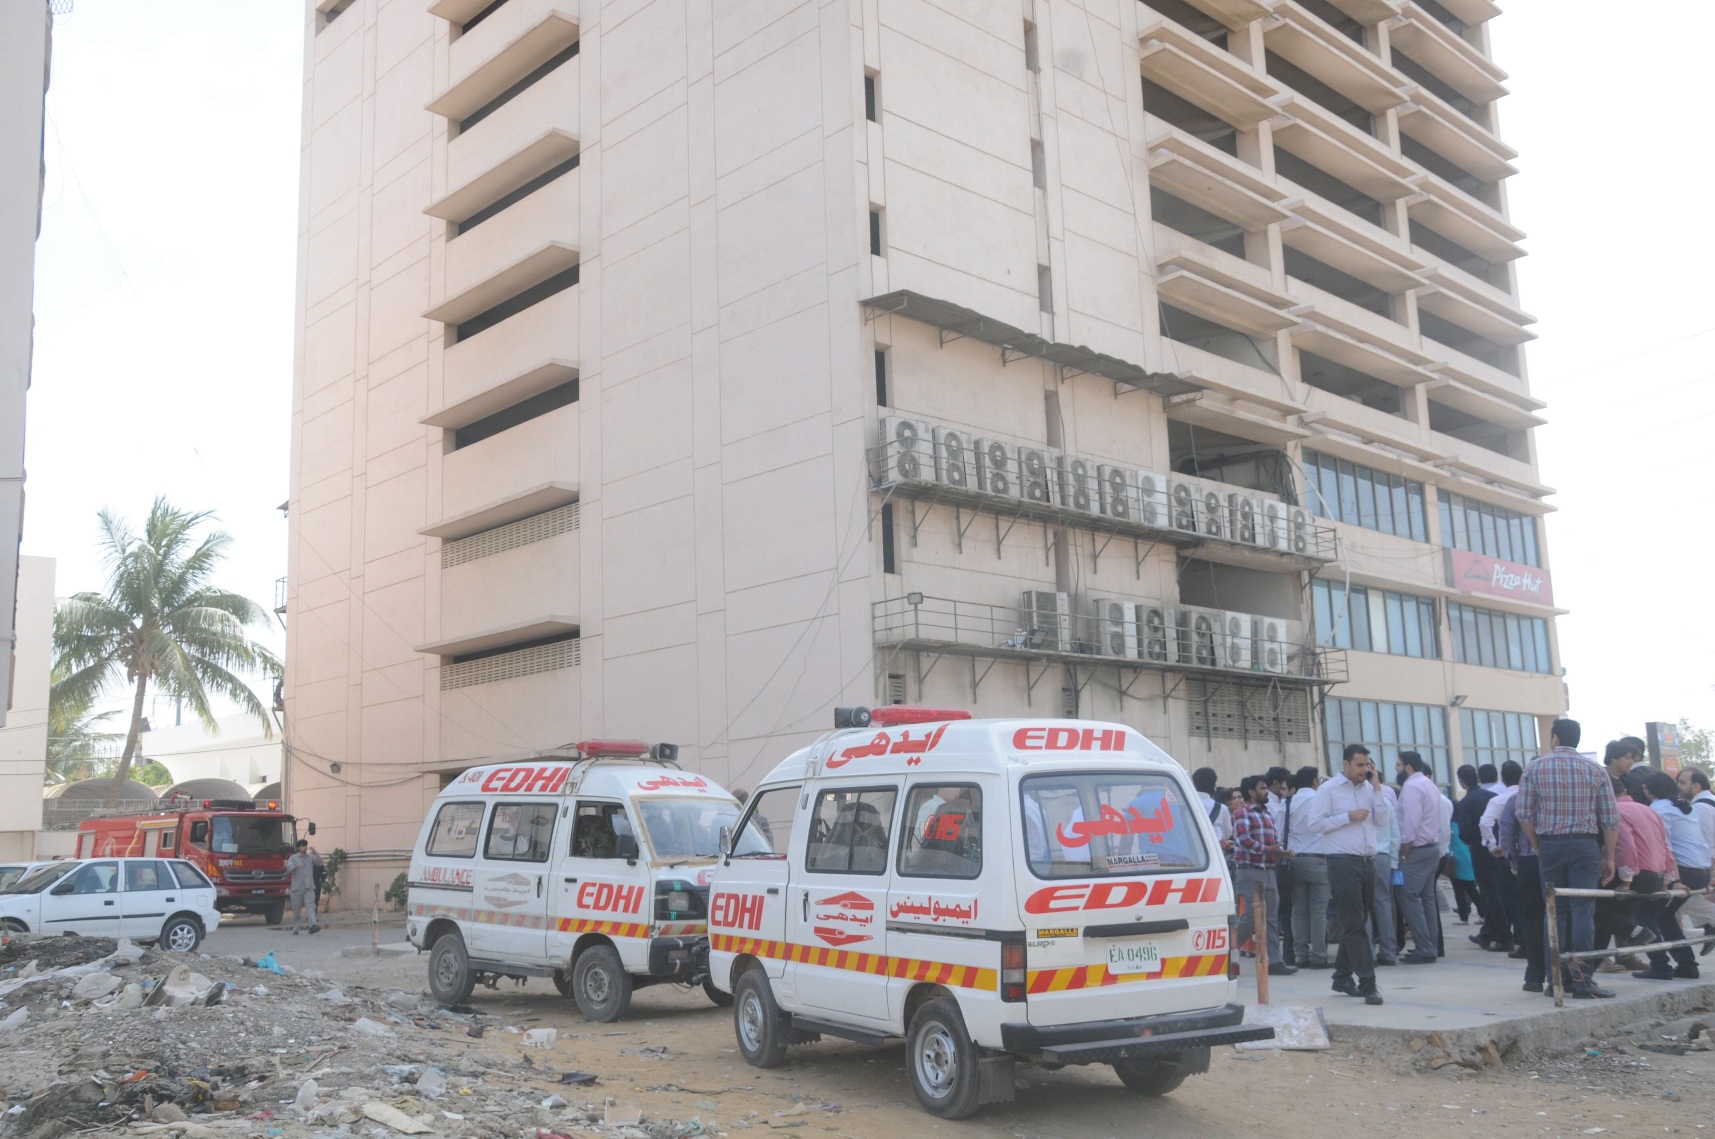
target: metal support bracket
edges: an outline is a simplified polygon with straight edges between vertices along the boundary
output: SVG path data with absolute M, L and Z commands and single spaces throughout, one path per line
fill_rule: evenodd
M 1116 666 L 1116 680 L 1115 687 L 1121 699 L 1122 706 L 1125 699 L 1131 697 L 1131 691 L 1140 677 L 1144 675 L 1143 670 L 1133 670 L 1132 679 L 1121 687 L 1120 682 L 1124 677 L 1125 670 Z
M 1104 537 L 1099 547 L 1096 546 L 1092 537 L 1092 552 L 1091 563 L 1093 572 L 1099 572 L 1099 561 L 1101 556 L 1115 536 L 1112 532 L 1107 532 Z
M 1041 675 L 1032 676 L 1032 662 L 1027 659 L 1025 663 L 1027 684 L 1027 707 L 1031 706 L 1034 688 L 1047 674 L 1052 665 L 1053 661 L 1044 661 Z
M 1019 351 L 1003 344 L 1000 348 L 1000 357 L 1003 368 L 1013 362 L 1031 357 L 1029 353 Z
M 962 508 L 955 506 L 955 517 L 956 543 L 958 552 L 962 555 L 964 538 L 969 530 L 975 523 L 980 515 L 981 511 L 973 510 L 971 523 L 962 523 Z
M 1155 550 L 1160 543 L 1152 539 L 1148 546 L 1139 553 L 1139 540 L 1134 538 L 1135 573 L 1136 579 L 1141 580 L 1141 566 Z
M 926 669 L 922 667 L 922 655 L 920 652 L 917 682 L 919 703 L 923 700 L 924 682 L 943 658 L 943 654 L 937 653 L 933 655 L 929 665 Z
M 939 347 L 943 348 L 948 344 L 965 338 L 965 334 L 953 332 L 943 328 L 938 330 Z
M 996 535 L 997 560 L 1001 560 L 1004 541 L 1010 534 L 1017 522 L 1023 516 L 1019 514 L 1014 514 L 1008 519 L 1005 531 L 1000 530 L 1001 516 L 998 512 L 994 515 Z
M 913 548 L 917 548 L 920 527 L 922 520 L 926 519 L 932 509 L 932 505 L 925 502 L 922 517 L 919 517 L 918 508 L 919 500 L 913 497 L 910 501 L 911 527 L 911 543 Z
M 997 662 L 999 658 L 991 658 L 979 676 L 977 669 L 977 657 L 971 656 L 970 661 L 972 680 L 972 694 L 973 704 L 977 701 L 981 683 L 987 676 Z

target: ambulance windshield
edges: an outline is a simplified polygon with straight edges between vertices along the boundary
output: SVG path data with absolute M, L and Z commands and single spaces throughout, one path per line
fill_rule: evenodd
M 647 798 L 638 801 L 637 807 L 652 848 L 658 858 L 673 859 L 714 858 L 718 853 L 720 829 L 736 824 L 739 807 L 734 802 L 684 799 Z
M 1201 870 L 1208 866 L 1208 855 L 1201 835 L 1179 786 L 1169 776 L 1148 774 L 1091 774 L 1027 776 L 1022 785 L 1026 846 L 1031 871 L 1040 878 L 1088 877 Z

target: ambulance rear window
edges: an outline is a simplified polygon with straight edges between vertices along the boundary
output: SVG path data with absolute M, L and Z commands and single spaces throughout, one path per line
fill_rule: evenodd
M 1208 854 L 1180 786 L 1166 775 L 1092 773 L 1031 776 L 1022 781 L 1025 841 L 1030 869 L 1039 878 L 1078 878 L 1201 870 L 1208 866 Z

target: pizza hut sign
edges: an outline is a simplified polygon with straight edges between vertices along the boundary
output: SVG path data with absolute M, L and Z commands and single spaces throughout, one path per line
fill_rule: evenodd
M 1480 553 L 1450 548 L 1448 552 L 1451 584 L 1460 591 L 1482 594 L 1547 606 L 1553 605 L 1551 580 L 1549 574 L 1542 569 L 1499 560 Z

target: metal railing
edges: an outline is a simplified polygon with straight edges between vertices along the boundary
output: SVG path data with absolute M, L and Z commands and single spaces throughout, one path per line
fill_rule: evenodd
M 1715 937 L 1708 936 L 1642 945 L 1629 945 L 1575 952 L 1561 952 L 1556 898 L 1621 899 L 1635 901 L 1660 898 L 1688 899 L 1698 893 L 1683 886 L 1673 889 L 1640 893 L 1608 889 L 1574 888 L 1549 885 L 1545 891 L 1548 960 L 1551 984 L 1555 1007 L 1564 1007 L 1564 988 L 1560 965 L 1577 960 L 1596 959 L 1641 953 L 1660 952 L 1676 948 L 1708 945 L 1715 942 Z
M 113 808 L 107 808 L 104 799 L 98 801 L 64 802 L 48 798 L 43 801 L 43 821 L 42 826 L 44 830 L 75 830 L 87 819 L 99 817 L 149 812 L 161 809 L 162 805 L 159 799 L 121 798 Z

